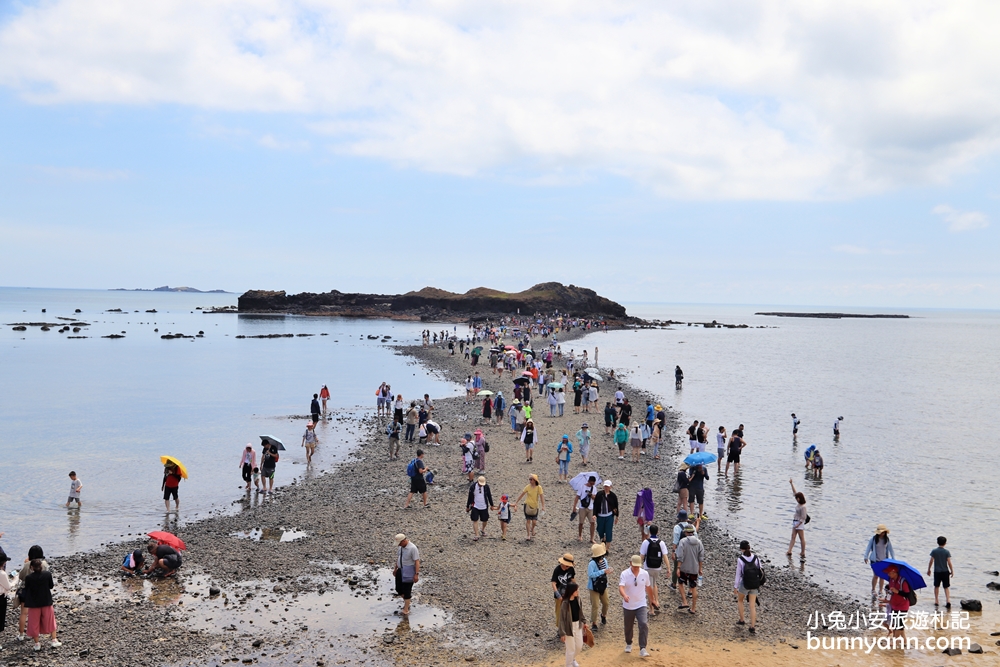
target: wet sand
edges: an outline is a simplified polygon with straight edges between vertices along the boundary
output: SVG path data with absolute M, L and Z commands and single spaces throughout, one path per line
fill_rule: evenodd
M 472 661 L 488 664 L 535 664 L 556 660 L 562 646 L 556 638 L 549 578 L 559 556 L 569 550 L 577 559 L 580 582 L 589 556 L 589 544 L 577 541 L 576 523 L 568 521 L 574 495 L 567 485 L 556 483 L 555 447 L 562 433 L 575 434 L 583 420 L 593 425 L 592 469 L 613 480 L 623 508 L 609 559 L 618 573 L 640 542 L 631 511 L 636 491 L 646 485 L 654 490 L 658 520 L 665 530 L 674 523 L 673 475 L 687 442 L 670 441 L 660 462 L 647 455 L 639 465 L 616 460 L 617 450 L 603 431 L 603 414 L 574 415 L 570 404 L 563 418 L 548 418 L 545 402 L 535 400 L 539 439 L 534 463 L 528 466 L 506 418 L 498 425 L 483 424 L 479 404 L 459 397 L 435 401 L 434 419 L 442 425 L 442 447 L 427 446 L 427 463 L 437 474 L 428 509 L 401 510 L 409 486 L 405 468 L 414 448 L 404 442 L 399 461 L 388 462 L 384 420 L 339 418 L 320 426 L 320 439 L 344 438 L 357 441 L 356 455 L 323 475 L 319 470 L 261 502 L 240 498 L 244 511 L 187 525 L 178 532 L 188 545 L 184 567 L 173 582 L 120 581 L 113 575 L 125 551 L 141 543 L 113 544 L 101 551 L 55 559 L 57 612 L 63 648 L 38 655 L 6 636 L 0 660 L 14 665 L 38 658 L 45 664 L 222 664 L 251 661 L 257 664 L 443 664 Z M 807 617 L 814 610 L 849 609 L 850 601 L 821 588 L 779 557 L 770 567 L 755 639 L 737 625 L 732 583 L 737 536 L 729 535 L 712 520 L 703 523 L 701 534 L 708 554 L 698 616 L 678 612 L 668 589 L 660 593 L 665 612 L 651 621 L 653 657 L 675 663 L 675 650 L 698 664 L 718 664 L 719 655 L 705 647 L 735 645 L 766 657 L 792 652 L 799 661 L 811 656 L 790 646 L 802 644 Z M 491 444 L 486 475 L 497 501 L 501 493 L 518 496 L 531 471 L 540 475 L 548 506 L 534 542 L 525 543 L 523 515 L 515 515 L 507 541 L 500 541 L 498 521 L 492 519 L 487 538 L 473 543 L 465 502 L 468 484 L 460 471 L 459 438 L 479 426 Z M 405 532 L 422 551 L 421 582 L 415 588 L 414 615 L 407 621 L 393 612 L 401 603 L 392 599 L 387 572 L 395 556 L 392 535 Z M 612 590 L 608 625 L 597 632 L 598 652 L 582 655 L 581 664 L 622 661 L 621 602 Z M 440 348 L 400 348 L 400 353 L 420 359 L 428 369 L 460 382 L 469 373 L 468 363 Z M 293 541 L 242 539 L 235 534 L 264 528 L 293 528 L 306 534 Z M 486 387 L 512 397 L 510 377 L 497 381 L 480 365 Z M 636 409 L 646 404 L 644 394 L 621 383 Z M 674 647 L 697 644 L 696 653 Z M 570 471 L 584 470 L 575 457 Z M 601 394 L 615 391 L 606 381 Z

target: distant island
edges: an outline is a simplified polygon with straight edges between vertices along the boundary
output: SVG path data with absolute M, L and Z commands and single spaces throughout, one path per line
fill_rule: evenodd
M 856 318 L 881 319 L 906 319 L 910 317 L 909 315 L 895 314 L 862 314 L 840 313 L 810 313 L 788 312 L 758 312 L 754 315 L 766 316 L 785 317 L 812 318 L 831 319 Z
M 220 289 L 212 290 L 200 290 L 195 288 L 183 286 L 176 287 L 163 286 L 151 289 L 146 289 L 138 288 L 134 289 L 118 288 L 112 289 L 108 291 L 124 291 L 147 292 L 176 292 L 213 294 L 218 293 L 224 294 L 229 292 Z
M 431 287 L 396 295 L 342 293 L 335 290 L 324 293 L 305 293 L 289 295 L 282 291 L 251 290 L 238 297 L 239 313 L 286 313 L 368 318 L 383 318 L 432 321 L 437 320 L 455 321 L 482 320 L 510 315 L 559 314 L 565 316 L 617 321 L 629 320 L 625 307 L 586 288 L 550 282 L 536 285 L 522 292 L 512 293 L 481 287 L 459 294 Z

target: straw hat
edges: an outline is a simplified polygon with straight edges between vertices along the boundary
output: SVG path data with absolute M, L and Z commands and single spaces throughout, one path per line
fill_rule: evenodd
M 572 567 L 574 564 L 574 558 L 572 554 L 568 552 L 563 554 L 563 556 L 557 561 L 561 564 L 567 567 Z
M 479 476 L 477 482 L 479 486 L 485 486 L 486 482 L 486 480 L 485 476 Z
M 607 553 L 607 549 L 603 543 L 598 543 L 591 546 L 592 557 L 596 558 L 603 556 Z
M 680 467 L 679 468 L 680 471 L 683 471 L 689 469 L 690 466 L 686 463 L 682 463 Z
M 535 481 L 533 482 L 539 483 L 539 479 L 537 474 L 529 474 L 529 479 Z
M 886 524 L 880 524 L 876 527 L 875 532 L 876 536 L 877 534 L 884 533 L 888 535 L 890 531 L 885 525 Z

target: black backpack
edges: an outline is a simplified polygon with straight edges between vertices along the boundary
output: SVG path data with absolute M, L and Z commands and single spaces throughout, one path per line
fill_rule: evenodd
M 759 589 L 762 585 L 766 583 L 766 578 L 758 557 L 754 555 L 751 561 L 747 561 L 743 557 L 743 587 L 748 590 Z
M 593 579 L 593 591 L 599 594 L 603 594 L 607 590 L 608 584 L 608 579 L 606 574 L 603 574 Z
M 657 537 L 650 537 L 647 541 L 648 543 L 646 557 L 646 567 L 652 569 L 660 568 L 663 562 L 662 541 Z M 655 555 L 653 549 L 654 545 L 656 548 Z

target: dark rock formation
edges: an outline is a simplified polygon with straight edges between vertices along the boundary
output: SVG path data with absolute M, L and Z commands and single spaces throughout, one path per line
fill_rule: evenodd
M 467 320 L 520 313 L 526 317 L 539 312 L 547 315 L 557 312 L 563 315 L 618 320 L 627 318 L 626 309 L 619 304 L 600 296 L 594 290 L 552 282 L 540 284 L 519 293 L 510 293 L 484 288 L 472 289 L 462 295 L 430 287 L 400 295 L 348 294 L 335 291 L 320 294 L 308 293 L 288 295 L 283 291 L 249 291 L 239 297 L 239 313 L 289 313 L 359 317 L 386 317 L 402 319 L 434 319 L 441 318 Z
M 892 314 L 863 314 L 841 313 L 810 313 L 788 312 L 758 312 L 754 315 L 781 317 L 814 318 L 825 319 L 859 318 L 866 319 L 908 319 L 910 315 Z

